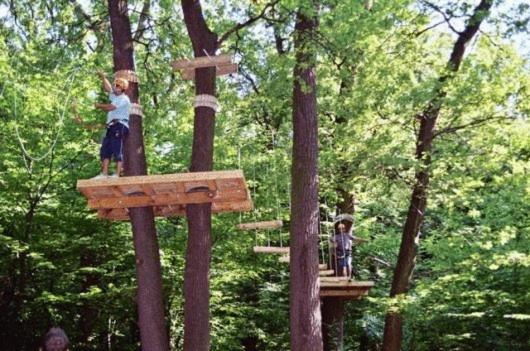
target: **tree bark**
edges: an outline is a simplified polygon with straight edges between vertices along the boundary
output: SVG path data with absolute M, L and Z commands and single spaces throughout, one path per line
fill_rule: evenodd
M 208 351 L 210 347 L 209 302 L 209 269 L 210 265 L 212 240 L 211 235 L 211 204 L 202 204 L 198 205 L 187 205 L 186 210 L 188 221 L 188 239 L 184 283 L 184 350 L 195 351 Z M 206 107 L 195 107 L 193 144 L 190 172 L 209 171 L 213 170 L 213 160 L 215 113 L 213 109 Z M 199 0 L 182 0 L 184 19 L 193 48 L 195 57 L 208 55 L 214 56 L 217 48 L 217 35 L 209 29 L 203 17 L 201 5 Z M 215 95 L 215 67 L 196 69 L 195 82 L 196 95 L 202 94 Z
M 390 294 L 391 297 L 408 292 L 418 252 L 420 229 L 422 224 L 427 203 L 427 191 L 429 184 L 429 169 L 431 162 L 431 155 L 436 123 L 439 116 L 441 107 L 446 93 L 443 87 L 450 76 L 458 71 L 464 55 L 466 46 L 477 33 L 482 22 L 489 14 L 492 4 L 492 0 L 482 0 L 476 8 L 468 21 L 465 29 L 459 35 L 455 43 L 447 66 L 449 73 L 440 77 L 438 86 L 433 98 L 423 113 L 418 116 L 420 123 L 416 145 L 416 158 L 419 162 L 420 167 L 415 176 L 415 182 L 407 216 L 403 231 L 401 244 L 398 259 L 394 273 Z M 402 343 L 402 326 L 403 320 L 401 314 L 397 311 L 391 311 L 386 315 L 383 345 L 383 351 L 399 351 Z
M 318 275 L 318 224 L 319 218 L 318 195 L 318 140 L 317 131 L 318 127 L 316 95 L 315 56 L 312 39 L 318 26 L 317 16 L 317 6 L 315 2 L 310 2 L 307 7 L 302 7 L 298 10 L 295 28 L 295 41 L 296 61 L 294 70 L 293 105 L 293 138 L 292 191 L 290 253 L 291 260 L 290 269 L 290 305 L 291 351 L 319 351 L 323 350 Z
M 323 299 L 322 306 L 322 329 L 323 335 L 324 351 L 343 351 L 344 327 L 344 317 L 345 305 L 344 300 L 340 298 L 327 297 Z
M 154 351 L 169 350 L 169 343 L 165 323 L 163 290 L 159 250 L 152 206 L 141 208 L 131 208 L 129 212 L 131 219 L 135 252 L 136 272 L 138 283 L 137 300 L 139 319 L 139 325 L 142 348 L 145 351 Z M 108 6 L 112 32 L 114 70 L 134 70 L 133 42 L 126 0 L 109 0 Z M 129 134 L 125 141 L 124 154 L 124 168 L 126 176 L 147 175 L 147 168 L 144 147 L 141 116 L 135 115 L 130 115 L 129 125 L 130 129 Z M 137 83 L 131 81 L 126 92 L 132 103 L 138 103 L 139 91 Z

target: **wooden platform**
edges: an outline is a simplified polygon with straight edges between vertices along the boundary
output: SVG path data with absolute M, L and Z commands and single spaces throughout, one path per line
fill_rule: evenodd
M 345 277 L 320 277 L 320 297 L 334 297 L 346 299 L 359 299 L 368 294 L 369 290 L 374 286 L 374 282 L 370 281 L 350 281 Z
M 180 70 L 182 73 L 182 78 L 186 80 L 194 79 L 195 75 L 195 69 L 199 68 L 216 67 L 216 76 L 220 76 L 235 73 L 238 71 L 238 67 L 234 60 L 232 55 L 222 54 L 224 55 L 210 56 L 203 56 L 190 59 L 183 59 L 175 61 L 171 64 L 174 70 Z
M 262 246 L 255 246 L 253 249 L 255 253 L 259 253 L 276 254 L 288 254 L 291 248 L 287 247 L 282 247 Z
M 89 208 L 98 210 L 99 217 L 111 220 L 129 220 L 128 209 L 138 207 L 153 207 L 156 216 L 168 217 L 185 215 L 185 209 L 187 204 L 211 203 L 213 213 L 247 211 L 252 209 L 252 203 L 242 170 L 220 171 L 144 176 L 79 180 L 76 188 L 87 197 Z
M 270 221 L 266 221 L 247 223 L 242 223 L 237 225 L 236 228 L 240 230 L 256 230 L 267 229 L 272 230 L 281 228 L 283 225 L 283 221 L 279 220 L 274 220 Z

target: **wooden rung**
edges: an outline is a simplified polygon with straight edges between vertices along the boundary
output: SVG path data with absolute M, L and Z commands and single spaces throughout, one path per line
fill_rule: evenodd
M 320 283 L 322 288 L 326 288 L 347 289 L 353 288 L 364 289 L 368 289 L 374 286 L 374 282 L 370 281 L 364 281 L 334 280 L 336 281 L 330 280 L 322 280 L 321 278 Z M 324 278 L 336 278 L 334 277 L 321 277 Z M 338 278 L 345 278 L 343 277 L 335 277 Z
M 338 282 L 347 281 L 351 278 L 344 276 L 328 276 L 324 277 L 320 277 L 320 281 L 323 282 Z
M 282 247 L 262 246 L 255 246 L 253 249 L 255 253 L 261 253 L 280 254 L 288 254 L 291 248 L 287 247 Z
M 272 221 L 265 221 L 249 223 L 243 223 L 236 225 L 237 229 L 244 230 L 248 230 L 269 229 L 278 229 L 282 227 L 284 223 L 280 220 L 274 220 Z
M 369 290 L 367 289 L 355 289 L 341 290 L 321 289 L 320 292 L 320 297 L 334 297 L 348 299 L 359 299 L 363 296 L 367 295 Z
M 232 64 L 234 59 L 232 55 L 228 54 L 220 54 L 222 55 L 210 56 L 206 56 L 196 57 L 192 59 L 182 59 L 172 62 L 172 66 L 174 70 L 192 69 L 208 67 L 224 65 Z
M 334 270 L 320 270 L 319 273 L 320 276 L 333 276 L 335 274 Z
M 185 205 L 192 204 L 211 203 L 213 213 L 247 211 L 252 209 L 252 203 L 242 170 L 229 171 L 200 172 L 190 173 L 98 179 L 81 180 L 77 181 L 77 188 L 87 197 L 90 208 L 105 211 L 98 211 L 100 217 L 112 220 L 126 220 L 130 217 L 125 209 L 137 207 L 155 207 L 155 215 L 164 217 L 185 215 Z
M 221 76 L 229 74 L 237 73 L 238 71 L 238 65 L 236 64 L 227 64 L 229 65 L 224 65 L 216 66 L 216 76 Z M 182 79 L 187 80 L 191 80 L 195 78 L 195 69 L 191 68 L 192 69 L 186 69 L 182 70 L 181 75 Z
M 326 264 L 319 264 L 319 270 L 324 270 L 328 268 L 328 265 Z

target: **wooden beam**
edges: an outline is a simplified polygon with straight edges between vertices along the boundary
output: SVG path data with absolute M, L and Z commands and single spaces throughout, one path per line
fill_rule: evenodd
M 234 59 L 232 55 L 226 54 L 220 54 L 222 55 L 210 56 L 206 56 L 196 57 L 192 59 L 182 59 L 172 62 L 172 66 L 174 70 L 192 69 L 208 67 L 224 65 L 232 64 Z
M 352 299 L 359 298 L 368 294 L 368 290 L 366 289 L 343 290 L 335 290 L 321 289 L 320 292 L 320 297 L 339 297 Z
M 331 276 L 335 274 L 334 270 L 320 270 L 319 273 L 320 276 Z
M 338 282 L 347 281 L 351 278 L 343 276 L 328 276 L 326 277 L 321 277 L 319 278 L 321 282 Z M 334 272 L 332 269 L 331 272 Z
M 261 253 L 280 254 L 288 254 L 291 248 L 287 247 L 282 247 L 262 246 L 256 246 L 253 248 L 255 253 Z
M 221 76 L 229 74 L 237 73 L 238 71 L 238 65 L 236 64 L 231 64 L 227 65 L 221 65 L 216 67 L 216 76 Z M 195 78 L 195 69 L 186 69 L 181 72 L 181 75 L 182 79 L 187 80 L 191 80 Z
M 374 282 L 370 281 L 358 281 L 338 280 L 334 281 L 330 280 L 326 280 L 322 281 L 321 279 L 320 283 L 323 288 L 327 287 L 330 288 L 335 288 L 339 289 L 343 288 L 346 289 L 353 288 L 368 289 L 374 286 Z M 324 278 L 336 278 L 334 277 L 321 277 Z M 341 277 L 336 277 L 339 278 L 343 278 Z
M 237 225 L 236 228 L 242 230 L 249 230 L 270 229 L 278 229 L 282 227 L 284 223 L 280 220 L 273 220 L 271 221 L 265 221 L 249 223 L 242 223 Z

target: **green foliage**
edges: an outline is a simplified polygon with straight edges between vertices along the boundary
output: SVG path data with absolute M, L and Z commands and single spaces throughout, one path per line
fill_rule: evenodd
M 418 115 L 431 98 L 445 67 L 454 38 L 439 27 L 422 32 L 433 20 L 416 2 L 380 0 L 368 12 L 361 1 L 324 1 L 321 6 L 319 32 L 316 38 L 320 152 L 319 156 L 321 219 L 328 222 L 345 194 L 354 194 L 359 203 L 356 209 L 356 234 L 370 242 L 357 248 L 355 260 L 361 278 L 376 281 L 369 298 L 348 305 L 345 349 L 357 349 L 361 339 L 375 349 L 380 346 L 386 308 L 398 308 L 405 314 L 405 350 L 528 350 L 530 272 L 529 189 L 530 129 L 528 125 L 530 78 L 527 61 L 494 29 L 474 42 L 458 73 L 447 85 L 432 156 L 431 183 L 414 284 L 408 296 L 392 300 L 387 298 L 417 163 L 414 153 Z M 102 222 L 86 209 L 86 201 L 75 189 L 76 180 L 97 174 L 99 131 L 85 130 L 71 121 L 75 112 L 91 123 L 105 119 L 91 107 L 95 101 L 106 101 L 94 72 L 99 68 L 112 73 L 110 31 L 104 2 L 36 2 L 17 0 L 0 6 L 0 121 L 0 338 L 5 350 L 34 350 L 46 329 L 53 325 L 63 326 L 77 350 L 138 350 L 140 337 L 136 323 L 134 253 L 129 224 Z M 253 255 L 253 245 L 288 245 L 290 195 L 291 129 L 294 14 L 301 1 L 285 1 L 254 24 L 227 38 L 222 51 L 235 52 L 240 64 L 239 76 L 216 80 L 222 109 L 216 116 L 215 169 L 244 169 L 255 207 L 251 213 L 214 216 L 213 258 L 210 266 L 212 350 L 245 350 L 255 344 L 257 350 L 287 350 L 289 341 L 288 267 L 274 258 Z M 143 126 L 150 174 L 182 172 L 188 170 L 193 132 L 193 85 L 170 73 L 169 61 L 192 55 L 178 2 L 154 1 L 147 28 L 135 44 L 136 68 L 141 79 L 140 92 L 145 114 Z M 167 318 L 173 350 L 183 349 L 183 277 L 187 230 L 184 218 L 157 220 L 165 289 Z M 214 1 L 203 4 L 208 24 L 220 35 L 247 18 L 259 14 L 265 1 Z M 237 223 L 281 218 L 285 224 L 282 231 L 252 233 L 235 230 Z M 137 28 L 142 1 L 129 2 L 133 30 Z M 453 9 L 459 14 L 470 10 L 470 4 Z M 330 233 L 328 223 L 323 223 L 322 234 Z M 510 13 L 494 15 L 506 22 Z M 513 23 L 520 30 L 523 22 Z

